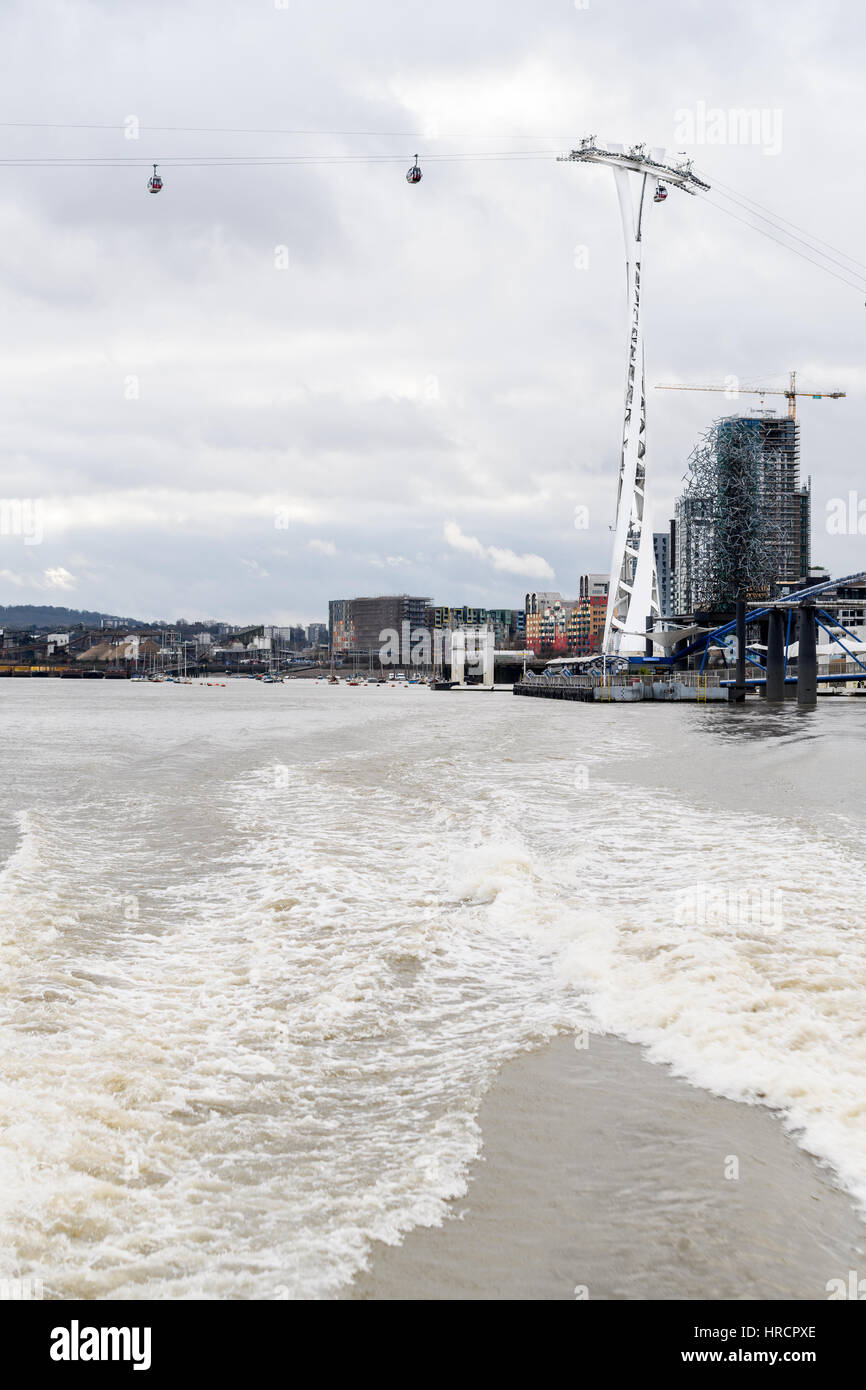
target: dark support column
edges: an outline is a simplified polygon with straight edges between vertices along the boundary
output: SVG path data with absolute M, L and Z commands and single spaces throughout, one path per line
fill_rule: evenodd
M 767 646 L 767 663 L 766 698 L 771 701 L 783 701 L 785 693 L 785 615 L 782 609 L 774 609 L 770 610 Z
M 744 599 L 738 598 L 736 604 L 736 627 L 737 647 L 736 680 L 734 702 L 744 702 L 746 697 L 746 658 L 745 654 L 746 644 L 746 607 Z
M 814 608 L 807 604 L 802 604 L 799 609 L 797 699 L 799 707 L 811 707 L 817 705 L 817 632 Z
M 648 637 L 645 644 L 645 656 L 650 659 L 653 655 L 653 641 Z M 654 622 L 653 616 L 651 615 L 645 619 L 645 626 L 648 633 L 653 630 Z

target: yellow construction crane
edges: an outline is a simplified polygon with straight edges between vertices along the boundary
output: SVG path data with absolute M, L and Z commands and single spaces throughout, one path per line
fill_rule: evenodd
M 763 406 L 763 398 L 767 395 L 784 395 L 788 402 L 787 418 L 796 421 L 796 400 L 798 396 L 809 397 L 813 399 L 829 398 L 834 399 L 844 398 L 847 393 L 843 391 L 819 391 L 797 388 L 795 371 L 790 372 L 790 386 L 786 388 L 736 387 L 709 385 L 673 384 L 658 384 L 655 389 L 667 389 L 723 392 L 734 398 L 741 394 L 759 395 Z

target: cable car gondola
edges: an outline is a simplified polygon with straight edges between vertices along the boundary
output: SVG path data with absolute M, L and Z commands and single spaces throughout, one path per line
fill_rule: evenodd
M 422 172 L 418 164 L 418 156 L 416 153 L 414 165 L 409 170 L 406 175 L 407 182 L 411 185 L 415 185 L 421 182 L 422 176 Z
M 654 203 L 660 203 L 666 200 L 668 193 L 667 188 L 662 183 L 658 183 L 654 196 Z
M 153 174 L 149 179 L 147 184 L 148 190 L 151 194 L 156 194 L 160 192 L 163 186 L 163 182 L 158 172 L 157 165 L 153 164 Z

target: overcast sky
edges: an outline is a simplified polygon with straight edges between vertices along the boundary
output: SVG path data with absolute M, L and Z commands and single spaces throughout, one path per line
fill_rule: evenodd
M 281 621 L 325 619 L 328 597 L 408 591 L 449 603 L 519 606 L 528 587 L 576 594 L 580 572 L 609 568 L 624 373 L 625 277 L 614 182 L 608 170 L 554 161 L 583 135 L 688 150 L 700 170 L 863 261 L 864 19 L 855 3 L 669 4 L 614 0 L 437 0 L 206 0 L 5 2 L 0 27 L 5 60 L 0 119 L 47 126 L 0 129 L 5 157 L 116 156 L 119 168 L 0 166 L 1 497 L 41 499 L 43 537 L 0 536 L 0 603 L 62 603 L 135 616 Z M 866 293 L 836 281 L 703 200 L 674 192 L 648 219 L 644 285 L 649 382 L 784 379 L 796 367 L 804 383 L 848 391 L 846 401 L 802 401 L 803 469 L 813 477 L 813 557 L 839 575 L 863 565 L 864 537 L 827 534 L 827 502 L 866 490 L 863 471 Z M 735 408 L 720 395 L 650 391 L 648 450 L 656 530 L 666 524 L 694 442 L 715 416 Z M 395 163 L 175 168 L 172 157 L 398 155 Z M 706 144 L 699 112 L 748 107 L 767 112 L 764 140 Z M 550 151 L 547 159 L 434 162 L 434 155 Z M 210 133 L 216 127 L 371 133 L 322 136 Z M 163 160 L 164 191 L 149 197 L 138 160 Z M 417 188 L 403 177 L 417 149 L 425 174 Z M 683 140 L 682 111 L 695 113 L 694 143 Z M 128 116 L 142 123 L 138 141 L 124 138 Z M 589 527 L 575 530 L 575 507 L 588 508 Z M 48 123 L 115 127 L 107 130 L 48 128 Z M 153 127 L 205 127 L 198 135 Z

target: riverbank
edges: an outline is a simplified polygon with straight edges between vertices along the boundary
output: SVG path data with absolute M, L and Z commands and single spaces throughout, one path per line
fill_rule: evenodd
M 413 1230 L 399 1247 L 374 1246 L 369 1267 L 342 1296 L 352 1299 L 622 1299 L 827 1299 L 827 1281 L 866 1268 L 866 1230 L 850 1198 L 835 1185 L 831 1174 L 800 1149 L 769 1110 L 716 1098 L 644 1060 L 638 1048 L 608 1036 L 592 1036 L 585 1050 L 566 1037 L 506 1065 L 481 1106 L 482 1156 L 471 1168 L 467 1196 L 453 1201 L 443 1226 Z

